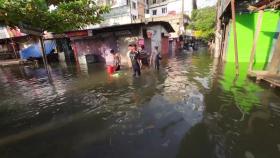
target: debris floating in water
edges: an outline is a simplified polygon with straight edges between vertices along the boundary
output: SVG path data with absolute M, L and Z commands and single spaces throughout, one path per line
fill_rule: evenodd
M 255 158 L 255 157 L 250 151 L 246 151 L 245 153 L 245 157 L 248 158 Z
M 119 77 L 121 75 L 119 73 L 115 73 L 111 75 L 114 77 Z

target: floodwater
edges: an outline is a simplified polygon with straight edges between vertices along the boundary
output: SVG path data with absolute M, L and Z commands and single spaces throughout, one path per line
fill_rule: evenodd
M 224 65 L 212 59 L 206 51 L 202 49 L 197 52 L 190 53 L 182 52 L 170 55 L 162 60 L 161 71 L 145 70 L 140 78 L 132 78 L 130 69 L 124 69 L 119 74 L 109 75 L 104 67 L 98 64 L 80 67 L 61 65 L 51 65 L 51 82 L 42 68 L 20 67 L 0 68 L 0 158 L 7 158 L 244 158 L 280 158 L 280 98 L 279 89 L 272 89 L 265 83 L 256 84 L 241 73 L 238 78 L 234 78 L 234 65 L 230 63 Z

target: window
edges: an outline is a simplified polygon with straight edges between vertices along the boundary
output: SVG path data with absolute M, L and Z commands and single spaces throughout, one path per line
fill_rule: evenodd
M 157 10 L 153 10 L 152 13 L 152 15 L 157 15 Z
M 132 19 L 135 20 L 137 19 L 137 16 L 133 15 L 132 14 Z
M 153 0 L 153 4 L 156 4 L 156 0 Z
M 149 5 L 149 0 L 146 0 L 146 5 Z
M 165 7 L 166 8 L 162 8 L 162 12 L 163 14 L 167 13 L 167 8 Z
M 149 9 L 146 9 L 146 14 L 149 14 Z
M 136 3 L 134 2 L 132 2 L 132 8 L 135 9 L 136 9 Z

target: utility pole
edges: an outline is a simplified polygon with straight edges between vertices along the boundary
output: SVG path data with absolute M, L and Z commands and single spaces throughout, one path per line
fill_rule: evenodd
M 132 24 L 132 11 L 131 4 L 131 0 L 128 0 L 129 5 L 128 3 L 130 10 L 130 18 Z
M 184 1 L 186 0 L 182 0 L 182 25 L 184 25 Z
M 192 9 L 195 10 L 197 9 L 197 0 L 192 0 Z
M 184 13 L 184 0 L 182 0 L 182 13 Z
M 182 4 L 181 9 L 182 7 L 181 13 L 182 11 L 181 15 L 182 13 L 181 17 L 182 15 L 181 23 L 180 27 L 181 26 L 180 30 L 183 31 L 181 29 L 183 28 L 184 30 L 184 1 L 186 0 L 182 0 L 181 6 Z M 182 32 L 182 34 L 183 34 L 183 33 Z

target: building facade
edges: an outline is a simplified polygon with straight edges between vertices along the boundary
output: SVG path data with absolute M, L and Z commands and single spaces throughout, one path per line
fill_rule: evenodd
M 87 29 L 117 25 L 120 25 L 134 23 L 148 22 L 153 21 L 166 21 L 170 23 L 175 30 L 175 32 L 171 33 L 171 37 L 176 38 L 180 35 L 185 33 L 185 27 L 189 22 L 189 16 L 191 12 L 191 1 L 186 1 L 184 4 L 182 0 L 97 0 L 97 4 L 103 4 L 111 6 L 111 11 L 103 16 L 104 20 L 101 24 L 92 26 L 88 26 Z M 184 15 L 181 13 L 184 9 Z
M 19 58 L 19 52 L 20 50 L 25 48 L 27 44 L 25 41 L 30 37 L 25 34 L 21 33 L 19 29 L 15 28 L 11 28 L 6 26 L 0 25 L 0 60 L 8 59 L 12 59 Z
M 97 25 L 92 25 L 87 27 L 88 29 L 115 25 L 119 25 L 133 23 L 140 21 L 144 21 L 145 15 L 145 8 L 147 8 L 146 3 L 145 5 L 145 0 L 98 0 L 96 1 L 98 5 L 107 5 L 111 7 L 111 11 L 108 13 L 103 15 L 104 20 L 101 24 Z
M 122 64 L 126 64 L 130 59 L 127 58 L 128 46 L 131 43 L 135 43 L 138 45 L 145 45 L 145 50 L 150 53 L 153 51 L 156 45 L 163 54 L 167 54 L 169 49 L 169 38 L 168 34 L 174 31 L 170 24 L 167 22 L 161 22 L 138 23 L 119 25 L 92 29 L 80 30 L 75 31 L 67 32 L 67 36 L 70 38 L 74 52 L 77 63 L 84 65 L 88 63 L 88 58 L 92 58 L 91 62 L 106 62 L 107 58 L 110 54 L 110 50 L 113 49 L 121 54 L 122 60 Z
M 191 13 L 191 1 L 188 1 L 188 3 L 186 3 L 181 0 L 147 0 L 148 10 L 146 10 L 146 21 L 165 21 L 169 22 L 172 26 L 174 28 L 175 32 L 170 34 L 171 39 L 172 38 L 176 38 L 180 35 L 185 34 L 185 28 L 188 23 L 189 23 L 190 19 L 188 15 Z M 185 7 L 185 6 L 189 6 L 190 7 Z

